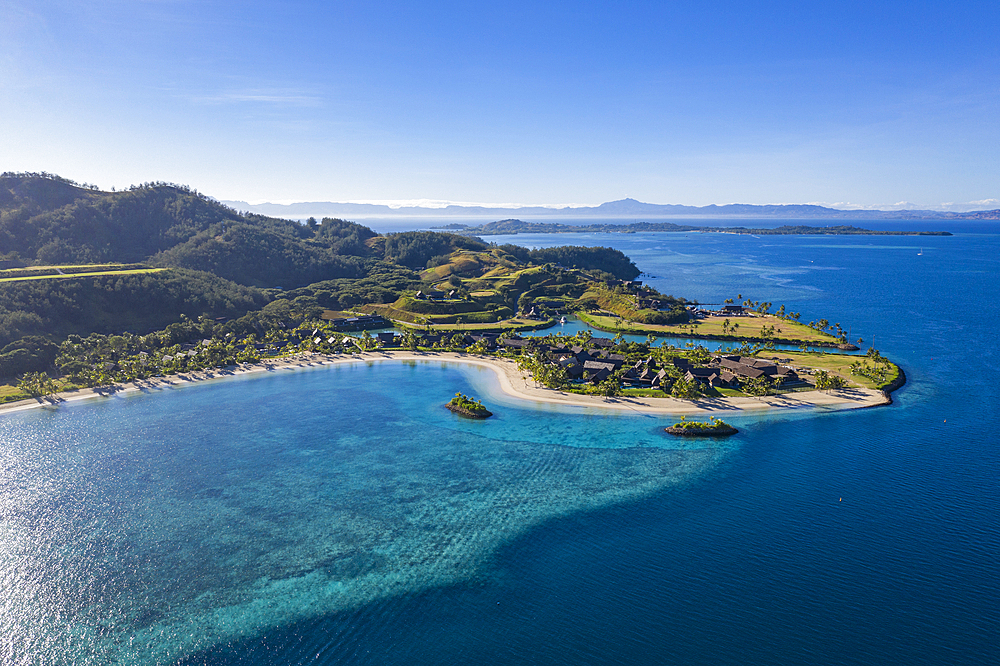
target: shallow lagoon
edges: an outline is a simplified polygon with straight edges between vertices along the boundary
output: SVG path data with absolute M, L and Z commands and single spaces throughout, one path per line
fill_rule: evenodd
M 712 467 L 730 444 L 673 440 L 657 431 L 664 419 L 607 413 L 589 414 L 527 409 L 500 395 L 492 371 L 443 363 L 358 363 L 248 376 L 12 415 L 3 422 L 5 441 L 18 443 L 5 453 L 5 500 L 7 555 L 0 568 L 17 575 L 8 579 L 4 625 L 14 655 L 52 653 L 78 663 L 156 663 L 294 622 L 359 608 L 378 600 L 432 588 L 480 583 L 496 550 L 548 519 L 634 499 L 695 478 Z M 455 391 L 474 393 L 503 408 L 489 421 L 463 420 L 441 407 Z

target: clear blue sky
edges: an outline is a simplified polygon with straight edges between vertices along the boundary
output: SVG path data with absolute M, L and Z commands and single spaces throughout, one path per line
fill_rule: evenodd
M 595 203 L 629 197 L 649 202 L 682 204 L 816 202 L 876 205 L 907 201 L 927 206 L 1000 197 L 1000 2 L 673 2 L 363 2 L 160 0 L 5 0 L 0 9 L 0 171 L 46 171 L 109 188 L 156 180 L 185 183 L 217 198 L 259 201 L 436 199 L 468 202 Z

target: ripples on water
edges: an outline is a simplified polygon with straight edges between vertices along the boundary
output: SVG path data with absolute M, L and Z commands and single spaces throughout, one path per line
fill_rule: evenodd
M 30 663 L 31 655 L 57 655 L 68 663 L 158 663 L 278 627 L 433 588 L 482 583 L 495 550 L 545 520 L 646 495 L 705 472 L 723 451 L 709 444 L 678 450 L 655 429 L 660 420 L 614 415 L 607 418 L 519 410 L 506 403 L 502 417 L 486 422 L 462 421 L 440 406 L 457 390 L 471 392 L 469 378 L 486 391 L 493 373 L 440 364 L 360 363 L 272 377 L 258 376 L 15 415 L 2 422 L 9 447 L 4 462 L 4 633 L 15 662 Z

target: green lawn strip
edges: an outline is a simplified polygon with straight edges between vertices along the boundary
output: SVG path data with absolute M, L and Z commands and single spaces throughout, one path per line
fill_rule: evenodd
M 648 388 L 623 388 L 621 395 L 632 397 L 649 397 L 660 398 L 669 397 L 669 395 L 658 389 Z
M 28 399 L 30 397 L 22 391 L 14 384 L 0 384 L 0 404 L 3 404 Z
M 0 269 L 0 278 L 13 277 L 27 277 L 37 275 L 58 275 L 59 271 L 77 273 L 86 273 L 98 271 L 142 269 L 149 266 L 139 263 L 106 263 L 104 264 L 53 265 L 32 266 L 4 269 Z
M 367 304 L 354 308 L 359 312 L 366 314 L 378 314 L 388 319 L 399 322 L 400 321 L 414 326 L 422 315 L 401 310 L 386 304 Z
M 515 318 L 489 323 L 438 324 L 428 323 L 426 327 L 432 332 L 454 332 L 493 331 L 503 329 L 508 329 L 519 331 L 542 329 L 554 326 L 554 321 L 550 319 L 543 321 Z M 402 325 L 417 331 L 424 330 L 425 325 L 398 321 L 394 321 L 398 326 Z
M 58 279 L 100 276 L 111 275 L 123 275 L 152 273 L 169 270 L 165 268 L 148 268 L 146 269 L 113 270 L 68 274 L 58 274 L 16 277 L 8 278 L 0 278 L 0 282 L 6 282 L 35 280 Z
M 447 314 L 443 315 L 423 314 L 405 311 L 386 304 L 368 304 L 357 307 L 357 311 L 367 314 L 378 314 L 392 321 L 398 325 L 403 325 L 415 329 L 428 326 L 433 330 L 493 330 L 507 326 L 515 327 L 521 330 L 527 327 L 506 323 L 514 320 L 487 322 L 463 322 L 460 326 L 457 322 L 437 323 L 439 319 L 450 319 L 455 320 L 459 317 L 467 317 L 477 313 Z
M 722 327 L 725 317 L 711 317 L 701 320 L 694 326 L 695 334 L 691 334 L 691 324 L 676 324 L 664 325 L 637 323 L 631 323 L 614 316 L 589 313 L 578 313 L 577 316 L 583 321 L 603 330 L 641 335 L 650 333 L 683 337 L 716 336 L 723 337 Z M 775 340 L 802 340 L 810 342 L 837 343 L 836 338 L 799 323 L 768 316 L 766 317 L 734 317 L 729 319 L 731 324 L 739 323 L 738 335 L 727 334 L 736 339 L 761 339 L 760 331 L 764 326 L 780 329 L 780 333 L 775 333 Z
M 858 361 L 867 361 L 871 363 L 864 355 L 854 355 L 813 352 L 794 352 L 782 350 L 758 355 L 762 358 L 772 358 L 791 359 L 791 365 L 810 368 L 814 370 L 823 370 L 841 376 L 849 382 L 870 389 L 880 390 L 897 378 L 899 370 L 897 365 L 890 363 L 885 383 L 877 383 L 866 377 L 852 374 L 849 366 Z

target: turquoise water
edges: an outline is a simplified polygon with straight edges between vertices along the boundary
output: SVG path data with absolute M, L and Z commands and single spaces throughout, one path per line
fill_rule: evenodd
M 499 393 L 492 371 L 435 361 L 356 363 L 240 378 L 35 411 L 3 420 L 3 440 L 14 444 L 4 454 L 6 548 L 0 566 L 7 573 L 2 633 L 15 663 L 30 663 L 32 655 L 56 654 L 68 663 L 158 663 L 281 626 L 436 587 L 482 583 L 494 552 L 547 519 L 641 497 L 697 477 L 713 466 L 729 445 L 700 442 L 681 447 L 657 431 L 664 419 L 608 413 L 572 414 L 520 408 Z M 495 420 L 463 420 L 442 408 L 455 391 L 472 392 L 501 407 Z
M 1000 628 L 1000 454 L 989 426 L 996 407 L 999 235 L 966 233 L 942 239 L 751 237 L 680 234 L 594 237 L 589 243 L 621 247 L 666 292 L 714 303 L 738 293 L 839 322 L 902 363 L 910 379 L 890 407 L 842 413 L 735 416 L 741 434 L 724 441 L 678 442 L 660 435 L 663 418 L 522 403 L 500 394 L 492 371 L 440 362 L 349 364 L 245 376 L 2 416 L 0 426 L 0 664 L 746 664 L 990 664 L 1000 662 L 995 636 Z M 441 407 L 456 390 L 479 395 L 498 415 L 486 422 L 462 420 Z M 567 239 L 515 237 L 521 243 Z

